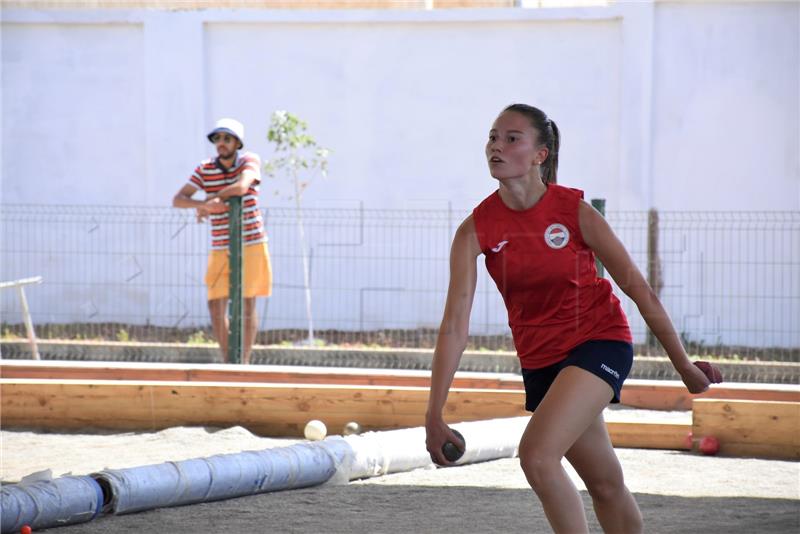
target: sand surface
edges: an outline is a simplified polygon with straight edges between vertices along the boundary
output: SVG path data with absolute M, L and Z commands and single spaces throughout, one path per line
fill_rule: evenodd
M 425 533 L 429 532 L 494 533 L 550 532 L 540 504 L 528 486 L 516 459 L 504 459 L 444 469 L 427 468 L 338 485 L 285 491 L 223 501 L 116 516 L 104 516 L 86 524 L 57 528 L 51 532 L 78 533 L 121 533 L 148 532 L 193 533 L 216 532 L 315 532 Z M 686 452 L 636 449 L 617 449 L 629 486 L 643 511 L 647 532 L 800 533 L 800 462 L 755 459 L 706 457 Z M 258 437 L 241 427 L 225 429 L 175 428 L 153 433 L 79 433 L 67 434 L 3 430 L 0 434 L 1 443 L 0 479 L 11 482 L 35 471 L 50 469 L 55 477 L 66 473 L 85 474 L 105 468 L 119 468 L 286 445 L 299 441 Z M 584 498 L 592 533 L 601 531 L 591 509 L 591 501 L 579 477 L 564 463 Z

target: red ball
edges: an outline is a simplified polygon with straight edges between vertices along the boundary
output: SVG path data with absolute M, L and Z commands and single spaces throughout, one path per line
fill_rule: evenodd
M 32 530 L 30 526 L 28 525 L 23 525 L 20 530 L 20 534 L 31 534 Z
M 699 448 L 702 453 L 706 455 L 716 455 L 719 451 L 719 441 L 715 437 L 711 436 L 706 436 L 701 439 L 699 444 Z

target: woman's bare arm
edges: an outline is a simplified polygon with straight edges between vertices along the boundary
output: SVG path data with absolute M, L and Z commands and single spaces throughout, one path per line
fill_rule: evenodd
M 711 381 L 709 376 L 689 360 L 688 356 L 668 314 L 659 299 L 635 264 L 625 248 L 602 216 L 586 202 L 581 202 L 579 213 L 580 228 L 585 242 L 594 252 L 619 287 L 634 301 L 647 325 L 665 349 L 674 367 L 691 393 L 700 393 L 707 390 Z
M 441 447 L 447 441 L 458 443 L 457 437 L 450 432 L 443 420 L 442 413 L 452 381 L 468 339 L 469 321 L 477 280 L 476 258 L 481 253 L 472 216 L 469 216 L 460 226 L 454 238 L 450 254 L 450 280 L 442 322 L 440 327 L 433 359 L 430 395 L 426 417 L 427 441 L 427 448 L 435 462 L 444 465 L 449 463 L 441 453 Z

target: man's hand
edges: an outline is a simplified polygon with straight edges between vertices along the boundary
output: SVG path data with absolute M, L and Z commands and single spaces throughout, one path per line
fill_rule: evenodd
M 206 217 L 209 214 L 216 214 L 225 213 L 229 208 L 227 204 L 219 197 L 212 197 L 206 201 L 202 207 L 198 208 L 198 212 L 203 211 Z

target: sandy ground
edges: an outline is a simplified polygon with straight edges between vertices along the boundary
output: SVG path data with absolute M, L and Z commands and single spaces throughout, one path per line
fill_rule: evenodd
M 117 516 L 104 516 L 90 523 L 50 530 L 67 534 L 157 532 L 183 533 L 228 532 L 293 532 L 420 533 L 450 531 L 466 533 L 550 532 L 541 507 L 527 484 L 515 458 L 444 469 L 422 469 L 339 485 L 284 491 L 224 501 Z M 800 462 L 753 459 L 706 457 L 684 452 L 631 449 L 618 449 L 628 485 L 640 504 L 648 533 L 708 532 L 733 533 L 779 533 L 800 532 Z M 227 429 L 177 428 L 154 433 L 97 434 L 63 434 L 4 430 L 0 432 L 2 455 L 0 478 L 9 482 L 35 471 L 51 468 L 53 475 L 90 473 L 104 468 L 119 468 L 293 444 L 297 441 L 256 437 L 241 426 Z M 582 482 L 566 463 L 569 472 L 583 496 L 592 532 L 601 532 Z

